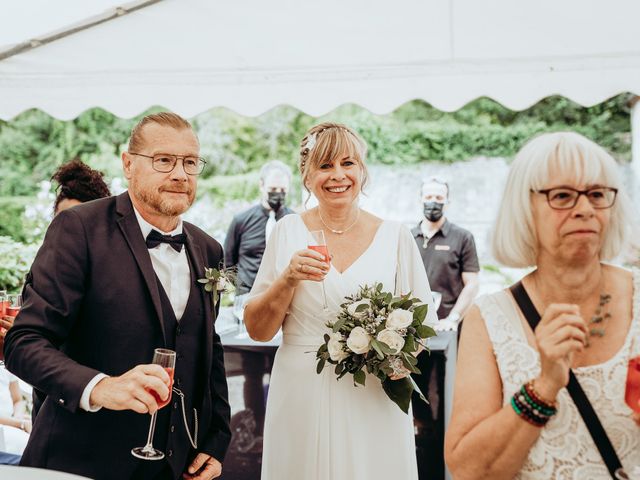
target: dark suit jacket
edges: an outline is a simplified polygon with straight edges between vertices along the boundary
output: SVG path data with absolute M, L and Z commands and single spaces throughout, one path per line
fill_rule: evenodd
M 149 416 L 127 411 L 101 410 L 93 414 L 79 409 L 79 402 L 86 384 L 99 372 L 114 376 L 122 374 L 139 364 L 151 363 L 154 348 L 166 345 L 158 285 L 149 254 L 127 192 L 121 195 L 86 203 L 60 213 L 51 224 L 25 284 L 23 307 L 5 341 L 5 356 L 8 369 L 47 395 L 40 411 L 22 460 L 24 465 L 60 470 L 96 478 L 128 478 L 138 462 L 130 455 L 130 448 L 144 444 L 149 424 Z M 196 282 L 192 287 L 200 289 L 205 297 L 206 333 L 206 376 L 202 379 L 205 394 L 199 417 L 198 449 L 222 461 L 230 440 L 229 420 L 230 416 L 221 342 L 214 329 L 211 299 Z M 184 222 L 184 232 L 187 237 L 186 247 L 196 269 L 196 278 L 203 278 L 205 266 L 217 267 L 222 259 L 222 248 L 215 240 L 193 225 Z

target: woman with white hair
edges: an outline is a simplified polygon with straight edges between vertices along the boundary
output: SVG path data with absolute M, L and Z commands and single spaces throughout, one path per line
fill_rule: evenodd
M 618 255 L 628 238 L 632 216 L 615 160 L 600 147 L 577 133 L 555 133 L 538 136 L 521 149 L 511 166 L 493 237 L 493 254 L 500 263 L 516 268 L 535 267 L 513 288 L 480 298 L 464 320 L 459 352 L 452 419 L 446 436 L 445 453 L 448 466 L 456 479 L 603 479 L 612 477 L 616 458 L 628 469 L 640 464 L 640 429 L 630 408 L 625 403 L 625 383 L 629 359 L 640 354 L 640 274 L 604 263 Z M 581 410 L 590 404 L 599 419 L 582 420 Z M 599 420 L 605 433 L 589 434 Z M 579 398 L 580 385 L 587 398 Z M 598 436 L 597 446 L 591 435 Z

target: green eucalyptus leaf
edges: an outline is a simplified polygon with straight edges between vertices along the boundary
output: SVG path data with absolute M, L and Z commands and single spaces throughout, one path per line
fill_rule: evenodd
M 414 321 L 418 321 L 419 325 L 423 323 L 427 315 L 429 306 L 426 304 L 416 306 L 413 313 L 413 317 Z
M 354 382 L 355 383 L 365 386 L 366 376 L 365 372 L 361 370 L 359 370 L 353 374 Z

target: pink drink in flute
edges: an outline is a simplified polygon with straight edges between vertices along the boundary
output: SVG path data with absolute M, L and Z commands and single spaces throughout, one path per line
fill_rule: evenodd
M 324 261 L 330 264 L 330 257 L 323 230 L 318 230 L 316 231 L 309 231 L 308 242 L 308 248 L 317 252 L 324 256 Z M 323 310 L 326 312 L 328 308 L 326 297 L 326 293 L 324 284 L 324 280 L 321 284 L 322 288 L 323 300 Z
M 4 314 L 12 317 L 16 317 L 19 312 L 22 305 L 22 296 L 19 294 L 15 295 L 8 295 L 9 300 L 5 303 Z
M 175 367 L 176 357 L 175 351 L 161 348 L 155 348 L 152 363 L 159 365 L 165 369 L 170 377 L 169 395 L 166 401 L 162 401 L 157 393 L 149 388 L 147 391 L 152 394 L 158 403 L 158 409 L 166 406 L 170 401 L 173 383 L 173 375 Z M 151 415 L 150 425 L 146 445 L 143 447 L 132 448 L 131 452 L 134 457 L 145 460 L 150 460 L 154 461 L 163 459 L 165 456 L 163 452 L 153 447 L 152 443 L 155 430 L 157 411 Z
M 625 403 L 635 412 L 640 414 L 640 357 L 636 357 L 629 360 L 628 366 L 625 395 Z
M 165 370 L 168 374 L 170 378 L 169 393 L 167 399 L 163 401 L 155 390 L 147 388 L 146 390 L 154 397 L 158 405 L 158 409 L 165 407 L 170 401 L 172 397 L 172 392 L 174 373 L 174 368 L 170 367 L 165 367 Z

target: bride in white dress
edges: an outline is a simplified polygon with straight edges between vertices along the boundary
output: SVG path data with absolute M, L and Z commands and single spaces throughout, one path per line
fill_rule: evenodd
M 344 125 L 325 123 L 313 127 L 302 140 L 300 170 L 304 186 L 318 198 L 319 206 L 298 215 L 290 215 L 279 221 L 269 239 L 261 265 L 244 313 L 244 320 L 251 337 L 260 341 L 270 340 L 282 326 L 283 341 L 276 355 L 271 378 L 264 432 L 262 480 L 369 480 L 393 478 L 405 480 L 418 479 L 412 414 L 406 415 L 385 394 L 377 378 L 368 375 L 365 387 L 355 387 L 349 375 L 338 382 L 332 368 L 325 368 L 320 375 L 316 374 L 315 352 L 328 332 L 326 321 L 335 316 L 344 297 L 356 293 L 361 285 L 382 282 L 386 291 L 410 292 L 430 305 L 426 323 L 435 324 L 436 318 L 431 293 L 421 258 L 410 232 L 400 224 L 382 220 L 358 208 L 358 198 L 366 181 L 366 144 L 356 133 Z M 323 230 L 332 262 L 326 263 L 323 256 L 307 248 L 312 230 Z M 323 309 L 323 283 L 329 309 Z

